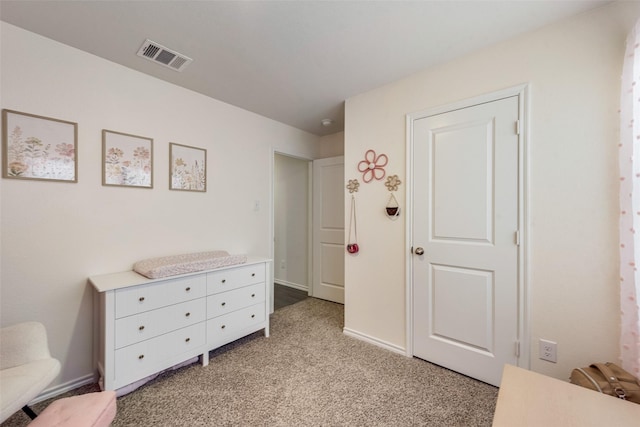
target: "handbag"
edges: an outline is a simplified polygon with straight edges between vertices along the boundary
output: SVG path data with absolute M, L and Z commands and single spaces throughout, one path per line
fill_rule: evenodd
M 604 364 L 600 363 L 594 363 L 588 367 L 572 369 L 570 380 L 571 383 L 607 394 L 621 399 L 640 404 L 640 381 L 631 374 L 619 366 L 610 362 Z

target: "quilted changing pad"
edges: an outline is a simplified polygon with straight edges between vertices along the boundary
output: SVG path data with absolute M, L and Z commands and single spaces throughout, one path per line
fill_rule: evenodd
M 199 271 L 213 269 L 225 266 L 245 263 L 247 260 L 247 255 L 231 255 L 225 251 L 210 251 L 206 252 L 194 253 L 163 257 L 146 259 L 135 263 L 133 267 L 134 271 L 148 278 L 153 279 Z

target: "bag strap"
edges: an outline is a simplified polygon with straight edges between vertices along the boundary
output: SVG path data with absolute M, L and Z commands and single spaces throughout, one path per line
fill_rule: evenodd
M 576 368 L 578 372 L 582 373 L 587 379 L 587 380 L 591 382 L 591 384 L 595 387 L 598 392 L 603 393 L 603 392 L 600 386 L 595 379 L 584 370 L 585 369 L 580 368 Z
M 619 382 L 618 379 L 610 368 L 604 364 L 600 363 L 596 363 L 591 365 L 593 367 L 599 370 L 603 374 L 604 378 L 608 381 L 617 397 L 623 400 L 626 400 L 626 392 Z

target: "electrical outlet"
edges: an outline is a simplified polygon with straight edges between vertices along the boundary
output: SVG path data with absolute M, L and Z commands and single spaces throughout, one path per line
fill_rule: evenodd
M 539 357 L 540 359 L 555 363 L 557 362 L 557 343 L 548 340 L 540 339 L 539 342 Z

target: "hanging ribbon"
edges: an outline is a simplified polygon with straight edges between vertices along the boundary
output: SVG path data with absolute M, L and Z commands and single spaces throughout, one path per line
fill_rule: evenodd
M 355 254 L 359 252 L 359 247 L 357 243 L 357 231 L 356 214 L 355 197 L 356 196 L 352 195 L 351 200 L 351 207 L 349 227 L 349 232 L 348 243 L 346 247 L 347 251 L 351 254 Z M 354 241 L 351 240 L 353 233 Z

